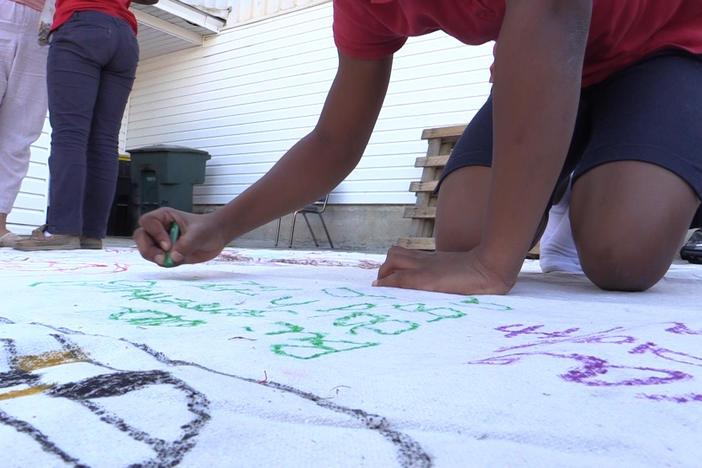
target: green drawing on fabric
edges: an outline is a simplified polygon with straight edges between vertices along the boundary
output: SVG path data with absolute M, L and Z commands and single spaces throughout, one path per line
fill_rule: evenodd
M 285 330 L 264 333 L 267 335 L 277 335 L 291 333 L 298 333 L 303 332 L 304 328 L 300 326 L 286 322 L 276 322 L 276 325 L 280 325 L 286 328 Z
M 233 311 L 229 311 L 224 314 L 228 317 L 252 317 L 261 318 L 266 317 L 272 314 L 284 314 L 299 315 L 299 313 L 295 311 L 287 309 L 233 309 Z
M 350 327 L 348 333 L 356 335 L 361 330 L 368 330 L 383 335 L 398 335 L 418 328 L 420 324 L 407 320 L 389 319 L 389 315 L 372 314 L 363 312 L 357 312 L 340 318 L 334 321 L 333 325 L 339 327 Z
M 197 285 L 196 287 L 203 290 L 217 292 L 231 292 L 248 296 L 257 296 L 263 293 L 275 291 L 302 291 L 302 288 L 280 288 L 282 287 L 264 285 L 254 281 L 244 281 L 239 285 L 212 283 L 213 284 Z
M 461 306 L 466 305 L 474 305 L 478 306 L 477 308 L 488 310 L 492 310 L 507 311 L 514 310 L 512 307 L 500 304 L 479 301 L 476 297 L 471 297 L 453 305 Z
M 467 315 L 467 313 L 461 311 L 453 308 L 443 307 L 427 307 L 427 305 L 423 303 L 415 303 L 411 304 L 393 305 L 394 308 L 403 312 L 427 314 L 433 318 L 425 321 L 428 323 L 435 322 L 441 320 L 450 318 L 455 319 L 463 317 Z M 440 313 L 444 311 L 449 313 Z
M 213 314 L 219 314 L 233 309 L 225 307 L 220 303 L 200 303 L 194 300 L 179 298 L 166 293 L 148 291 L 141 289 L 132 290 L 131 296 L 128 300 L 142 300 L 157 304 L 171 304 L 183 309 L 191 310 Z
M 391 296 L 381 295 L 369 294 L 354 290 L 350 288 L 346 287 L 339 287 L 337 288 L 323 288 L 322 291 L 326 294 L 333 297 L 345 298 L 364 297 L 369 297 L 383 299 L 397 299 Z
M 121 311 L 108 315 L 111 320 L 122 320 L 133 325 L 142 326 L 163 326 L 186 327 L 193 327 L 207 323 L 203 320 L 187 320 L 182 318 L 182 316 L 169 314 L 168 313 L 154 310 L 142 310 L 123 307 Z
M 335 307 L 327 309 L 316 309 L 317 312 L 335 312 L 337 311 L 344 312 L 363 311 L 372 309 L 377 307 L 377 304 L 369 303 L 356 303 L 358 304 L 353 304 L 339 307 Z
M 322 288 L 315 290 L 299 288 L 286 288 L 250 281 L 205 284 L 178 282 L 178 296 L 168 293 L 173 285 L 163 287 L 156 281 L 115 280 L 106 282 L 77 281 L 61 282 L 35 282 L 31 287 L 74 287 L 78 291 L 89 286 L 142 306 L 122 307 L 117 303 L 118 311 L 109 314 L 109 319 L 122 321 L 136 326 L 157 327 L 161 326 L 194 327 L 208 323 L 201 317 L 193 314 L 207 314 L 220 320 L 234 320 L 234 327 L 258 334 L 259 339 L 275 340 L 266 344 L 275 354 L 300 359 L 312 359 L 334 353 L 350 351 L 380 345 L 381 341 L 348 340 L 349 336 L 358 337 L 370 333 L 375 337 L 400 335 L 420 328 L 420 324 L 427 324 L 449 319 L 461 319 L 474 309 L 505 311 L 513 310 L 509 306 L 482 301 L 475 297 L 466 297 L 461 300 L 437 301 L 432 303 L 406 302 L 392 296 L 372 294 L 348 287 Z M 207 300 L 200 300 L 204 294 Z
M 375 342 L 358 342 L 346 340 L 328 340 L 324 338 L 328 335 L 324 333 L 308 332 L 312 336 L 292 340 L 301 342 L 306 344 L 275 344 L 271 346 L 272 351 L 277 355 L 291 357 L 305 360 L 318 358 L 325 355 L 341 352 L 356 350 L 379 345 L 381 343 Z
M 293 298 L 293 296 L 283 296 L 278 298 L 277 298 L 270 301 L 270 304 L 276 306 L 294 306 L 305 305 L 317 302 L 320 300 L 309 300 L 311 301 L 294 302 L 284 303 L 282 302 Z

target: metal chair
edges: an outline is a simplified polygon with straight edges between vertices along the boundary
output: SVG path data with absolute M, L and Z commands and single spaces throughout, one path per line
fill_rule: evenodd
M 307 214 L 309 213 L 318 215 L 324 229 L 327 238 L 331 248 L 334 249 L 333 243 L 326 225 L 322 213 L 326 210 L 329 194 L 319 199 L 315 202 L 293 212 L 289 246 L 287 247 L 291 248 L 293 244 L 296 217 L 298 213 L 302 214 L 316 247 L 320 246 L 308 219 Z M 277 248 L 279 241 L 282 218 L 278 218 L 277 231 L 275 245 Z

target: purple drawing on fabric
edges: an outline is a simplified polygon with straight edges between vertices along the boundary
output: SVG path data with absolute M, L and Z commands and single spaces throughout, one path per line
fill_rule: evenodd
M 702 357 L 695 356 L 690 354 L 676 351 L 661 347 L 651 342 L 647 342 L 636 347 L 629 351 L 630 354 L 643 354 L 647 352 L 650 352 L 659 357 L 670 361 L 701 367 L 702 367 Z
M 702 335 L 702 330 L 692 330 L 688 328 L 686 324 L 679 322 L 673 322 L 675 326 L 664 330 L 671 333 L 679 334 L 696 335 Z
M 561 343 L 583 343 L 594 344 L 598 343 L 617 344 L 623 344 L 636 342 L 636 338 L 626 335 L 615 335 L 611 333 L 624 329 L 621 327 L 616 327 L 588 334 L 578 335 L 573 335 L 580 328 L 570 328 L 563 331 L 534 333 L 544 325 L 537 325 L 525 327 L 523 324 L 513 324 L 499 327 L 496 330 L 503 332 L 506 338 L 511 338 L 521 335 L 538 335 L 540 339 L 536 342 L 498 348 L 495 352 L 504 352 L 544 345 L 551 345 Z M 524 327 L 520 329 L 513 329 L 516 327 Z
M 563 331 L 551 332 L 540 332 L 536 333 L 536 331 L 542 329 L 545 325 L 535 325 L 526 327 L 522 323 L 518 324 L 503 325 L 494 329 L 506 333 L 504 338 L 512 338 L 521 335 L 537 335 L 541 338 L 552 338 L 565 337 L 581 329 L 578 328 L 571 328 Z
M 561 359 L 575 360 L 581 366 L 570 370 L 566 373 L 559 376 L 564 380 L 589 386 L 609 387 L 614 386 L 636 386 L 668 384 L 673 382 L 691 379 L 692 376 L 681 371 L 643 367 L 624 366 L 612 364 L 601 358 L 574 353 L 570 354 L 561 354 L 545 352 L 516 353 L 473 361 L 466 363 L 473 365 L 481 364 L 486 365 L 508 365 L 528 356 L 546 356 Z M 639 377 L 631 377 L 618 380 L 604 380 L 602 377 L 614 370 L 641 373 L 646 375 Z
M 677 396 L 656 394 L 657 395 L 645 394 L 637 394 L 637 397 L 651 400 L 656 401 L 665 401 L 679 403 L 702 402 L 702 394 L 697 394 L 675 395 Z

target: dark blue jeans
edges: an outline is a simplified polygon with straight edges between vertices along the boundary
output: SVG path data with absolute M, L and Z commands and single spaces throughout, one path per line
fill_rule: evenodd
M 47 64 L 48 106 L 52 131 L 49 164 L 50 171 L 48 229 L 53 234 L 70 234 L 101 238 L 105 237 L 119 169 L 118 152 L 119 132 L 124 111 L 134 81 L 139 52 L 135 33 L 125 20 L 97 11 L 81 11 L 74 14 L 52 34 Z

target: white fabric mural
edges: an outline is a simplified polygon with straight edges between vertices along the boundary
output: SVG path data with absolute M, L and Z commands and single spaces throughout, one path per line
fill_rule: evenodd
M 2 248 L 0 255 L 0 466 L 186 466 L 190 467 L 331 466 L 407 467 L 522 466 L 698 466 L 702 455 L 702 316 L 700 307 L 702 267 L 675 264 L 665 279 L 648 293 L 602 293 L 579 275 L 540 274 L 536 262 L 526 262 L 517 287 L 507 296 L 462 296 L 370 287 L 383 256 L 351 253 L 227 249 L 216 261 L 166 270 L 144 262 L 134 249 L 27 253 Z

